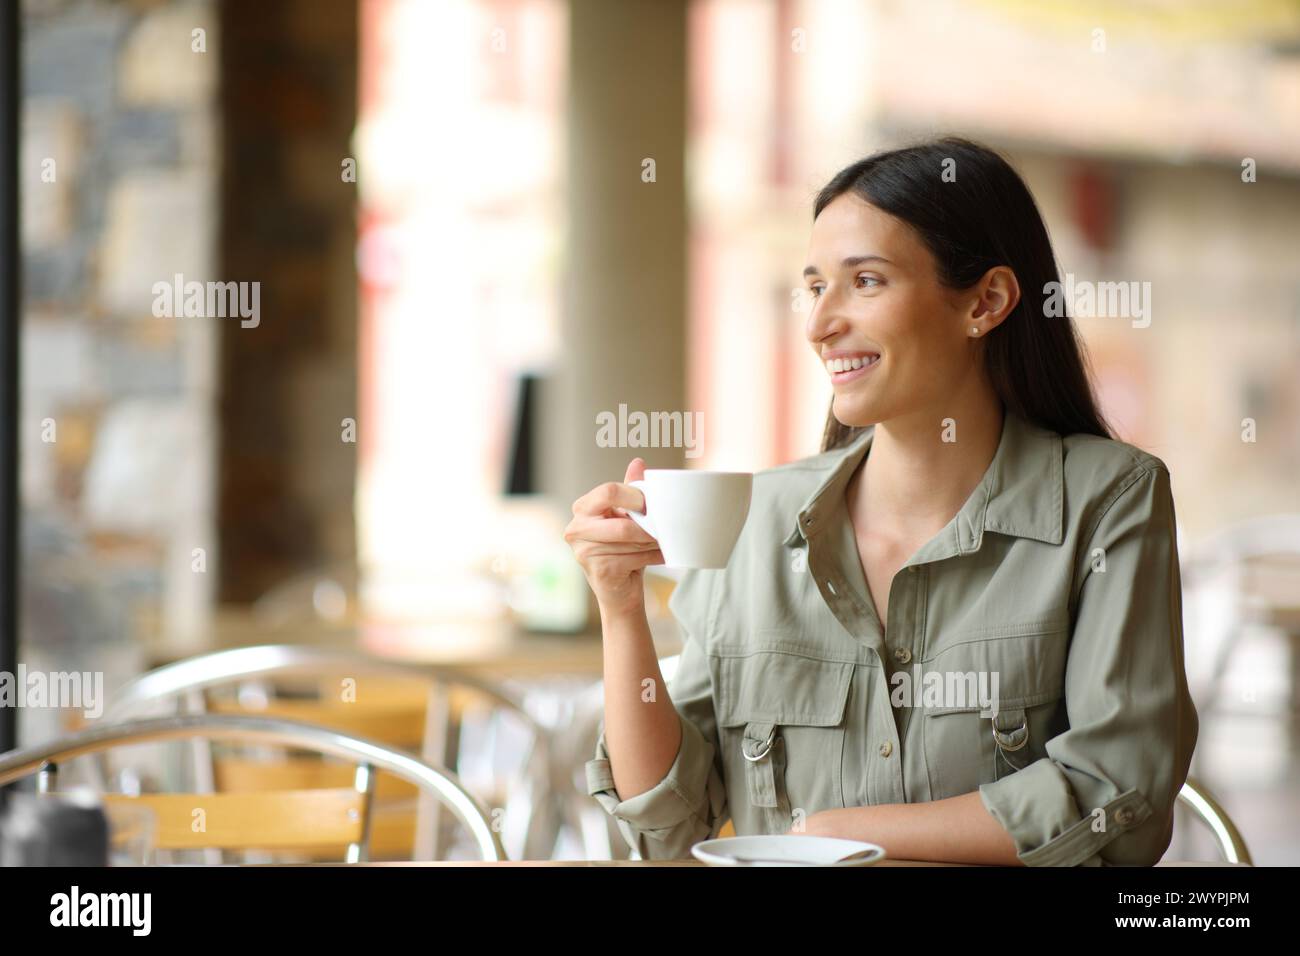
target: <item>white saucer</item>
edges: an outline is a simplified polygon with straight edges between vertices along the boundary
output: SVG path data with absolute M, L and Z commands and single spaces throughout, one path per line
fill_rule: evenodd
M 846 839 L 794 834 L 739 836 L 701 841 L 690 848 L 693 856 L 709 865 L 728 866 L 762 865 L 767 866 L 866 866 L 874 864 L 885 858 L 885 850 L 876 844 Z M 843 862 L 836 862 L 846 856 L 863 851 L 872 851 L 859 858 Z M 744 862 L 737 857 L 741 857 L 761 862 Z

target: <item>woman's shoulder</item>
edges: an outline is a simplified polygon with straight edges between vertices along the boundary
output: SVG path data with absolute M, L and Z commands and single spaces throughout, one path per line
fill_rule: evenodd
M 1109 500 L 1140 480 L 1168 483 L 1170 470 L 1164 460 L 1149 451 L 1117 438 L 1107 438 L 1090 434 L 1078 433 L 1062 437 L 1062 465 L 1066 496 L 1077 501 L 1094 500 Z
M 1135 445 L 1116 438 L 1109 438 L 1083 433 L 1062 436 L 1063 451 L 1067 473 L 1071 468 L 1081 472 L 1110 474 L 1121 476 L 1158 468 L 1168 470 L 1166 463 L 1159 457 Z

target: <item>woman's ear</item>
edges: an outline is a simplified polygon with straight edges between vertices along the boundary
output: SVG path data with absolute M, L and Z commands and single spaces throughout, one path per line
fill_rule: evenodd
M 970 334 L 982 336 L 998 326 L 1014 310 L 1020 299 L 1020 288 L 1014 272 L 1007 266 L 995 266 L 988 271 L 975 286 L 977 296 L 969 316 Z

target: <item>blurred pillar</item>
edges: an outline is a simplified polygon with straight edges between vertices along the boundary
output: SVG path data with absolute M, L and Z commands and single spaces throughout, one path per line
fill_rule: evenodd
M 221 278 L 260 282 L 260 323 L 245 329 L 239 321 L 222 323 L 219 486 L 220 601 L 249 603 L 286 580 L 309 571 L 348 580 L 356 548 L 354 516 L 356 444 L 342 439 L 346 420 L 356 418 L 357 325 L 355 183 L 342 177 L 342 160 L 355 156 L 350 143 L 357 112 L 358 0 L 291 0 L 270 4 L 249 0 L 229 0 L 220 4 L 223 150 Z
M 542 394 L 540 461 L 543 489 L 567 504 L 601 480 L 621 480 L 631 457 L 643 457 L 649 467 L 685 467 L 683 448 L 600 447 L 597 442 L 598 413 L 668 412 L 687 414 L 685 349 L 687 224 L 684 167 L 686 138 L 687 0 L 571 0 L 568 123 L 568 209 L 567 282 L 562 328 L 560 369 Z

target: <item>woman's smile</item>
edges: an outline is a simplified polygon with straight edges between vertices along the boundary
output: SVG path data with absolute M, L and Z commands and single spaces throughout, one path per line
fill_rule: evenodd
M 837 350 L 826 354 L 824 364 L 834 385 L 852 382 L 865 376 L 879 364 L 880 354 L 873 352 L 854 352 Z

